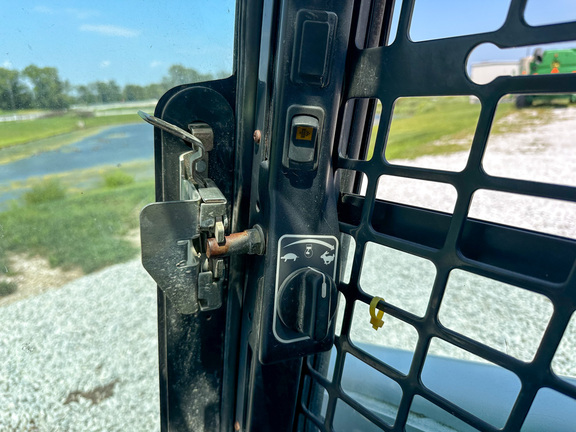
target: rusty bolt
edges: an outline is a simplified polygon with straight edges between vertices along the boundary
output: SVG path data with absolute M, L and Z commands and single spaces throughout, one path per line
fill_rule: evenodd
M 238 233 L 234 233 L 225 237 L 225 241 L 223 244 L 219 244 L 216 238 L 208 238 L 206 245 L 206 255 L 208 258 L 220 256 L 224 256 L 244 254 L 255 254 L 262 255 L 265 250 L 265 245 L 264 234 L 261 227 L 255 224 L 254 228 Z
M 257 144 L 259 144 L 261 140 L 261 131 L 259 130 L 255 130 L 253 136 L 254 142 Z

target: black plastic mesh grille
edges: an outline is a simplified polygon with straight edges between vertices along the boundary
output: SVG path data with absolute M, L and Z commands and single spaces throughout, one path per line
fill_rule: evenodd
M 465 72 L 467 56 L 479 44 L 489 42 L 503 48 L 576 40 L 576 22 L 530 28 L 522 18 L 526 1 L 512 0 L 505 24 L 495 32 L 414 43 L 407 37 L 413 1 L 403 1 L 397 38 L 392 45 L 353 53 L 348 100 L 356 98 L 378 98 L 382 105 L 381 120 L 373 156 L 369 161 L 350 158 L 350 146 L 341 146 L 337 167 L 365 174 L 368 182 L 364 195 L 342 194 L 339 211 L 342 232 L 353 237 L 355 244 L 350 282 L 339 284 L 345 300 L 341 331 L 333 351 L 329 371 L 316 367 L 311 357 L 305 365 L 299 425 L 306 430 L 342 430 L 352 424 L 356 430 L 427 430 L 425 419 L 407 427 L 413 402 L 438 408 L 454 418 L 454 425 L 445 425 L 443 430 L 520 431 L 538 394 L 552 392 L 576 400 L 575 384 L 554 374 L 551 363 L 576 307 L 576 241 L 471 219 L 468 214 L 474 192 L 481 189 L 572 202 L 576 202 L 576 189 L 570 186 L 491 176 L 481 167 L 498 102 L 507 94 L 576 93 L 576 74 L 504 77 L 482 86 L 471 83 Z M 386 314 L 412 326 L 418 334 L 409 369 L 403 373 L 385 359 L 352 342 L 351 331 L 355 307 L 359 302 L 368 306 L 373 298 L 359 287 L 365 246 L 370 242 L 429 260 L 435 266 L 435 276 L 425 314 L 419 316 L 385 301 L 377 304 Z M 455 270 L 461 270 L 518 288 L 524 292 L 541 294 L 553 305 L 553 312 L 533 358 L 521 360 L 442 325 L 439 315 L 450 275 Z M 399 97 L 465 95 L 477 96 L 481 103 L 481 112 L 466 166 L 460 173 L 389 164 L 383 156 L 395 102 Z M 443 341 L 495 365 L 519 383 L 506 415 L 500 424 L 450 397 L 433 391 L 424 383 L 423 376 L 430 344 Z M 452 215 L 376 200 L 377 186 L 382 175 L 431 181 L 452 185 L 457 192 L 457 200 Z M 384 376 L 383 382 L 400 389 L 396 408 L 389 414 L 371 407 L 370 402 L 351 397 L 343 381 L 351 361 L 360 361 Z M 363 142 L 366 149 L 368 139 L 364 133 Z M 384 272 L 381 276 L 384 285 L 387 277 Z M 382 338 L 386 338 L 385 323 Z

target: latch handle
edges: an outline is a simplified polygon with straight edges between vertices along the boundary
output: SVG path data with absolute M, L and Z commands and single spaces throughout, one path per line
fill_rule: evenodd
M 205 154 L 206 150 L 204 144 L 196 137 L 192 134 L 174 125 L 154 116 L 148 114 L 140 110 L 138 113 L 141 118 L 152 125 L 170 133 L 179 138 L 185 141 L 190 143 L 194 146 L 199 147 Z

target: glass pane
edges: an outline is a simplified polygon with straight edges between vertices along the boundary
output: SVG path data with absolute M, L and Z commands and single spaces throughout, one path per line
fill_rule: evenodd
M 3 8 L 0 35 L 5 47 L 0 56 L 0 353 L 0 430 L 133 431 L 159 431 L 159 417 L 156 286 L 140 265 L 138 217 L 141 207 L 154 200 L 153 128 L 140 120 L 137 110 L 152 112 L 160 96 L 174 85 L 229 76 L 232 72 L 235 7 L 234 1 L 220 1 L 194 5 L 181 0 L 168 0 L 154 8 L 135 0 L 91 2 L 59 0 L 41 3 L 9 3 Z
M 374 243 L 367 242 L 365 249 L 360 277 L 360 285 L 363 291 L 373 296 L 378 296 L 384 298 L 389 303 L 419 316 L 423 316 L 426 311 L 436 272 L 435 266 L 428 260 Z
M 374 98 L 359 98 L 348 100 L 345 105 L 344 114 L 344 118 L 350 119 L 353 125 L 352 129 L 340 137 L 340 152 L 343 157 L 355 160 L 369 160 L 373 157 L 374 148 L 382 114 L 382 106 L 379 100 Z M 364 152 L 360 152 L 360 143 L 369 147 Z M 371 125 L 367 128 L 364 127 L 363 121 L 358 120 L 362 119 Z
M 434 431 L 441 432 L 474 432 L 478 430 L 470 426 L 466 423 L 457 418 L 420 396 L 416 396 L 413 400 L 407 421 L 406 430 L 408 432 Z
M 490 83 L 499 76 L 510 76 L 515 77 L 529 75 L 539 75 L 572 73 L 576 67 L 575 59 L 576 55 L 574 40 L 560 43 L 535 45 L 518 48 L 500 48 L 491 43 L 483 43 L 474 48 L 467 60 L 467 71 L 471 80 L 477 84 L 483 85 Z M 520 104 L 518 98 L 516 98 L 518 108 L 522 108 L 531 104 Z M 547 98 L 536 98 L 535 106 L 540 102 L 545 102 Z M 511 98 L 509 94 L 501 101 L 508 102 Z
M 380 432 L 383 430 L 370 421 L 352 407 L 341 400 L 338 400 L 336 405 L 334 423 L 333 421 L 334 430 L 340 432 L 358 431 L 367 432 Z
M 484 277 L 460 270 L 453 270 L 450 275 L 439 313 L 439 319 L 443 325 L 462 334 L 524 361 L 532 361 L 553 312 L 552 303 L 544 296 Z
M 453 213 L 457 198 L 457 190 L 450 184 L 393 176 L 384 175 L 380 177 L 376 193 L 378 199 L 395 202 L 412 206 L 440 211 L 448 213 Z
M 576 420 L 573 414 L 576 412 L 576 401 L 569 397 L 548 388 L 544 388 L 539 390 L 522 427 L 520 432 L 527 432 L 541 430 L 552 430 L 560 432 L 566 432 L 573 431 L 576 427 Z
M 564 0 L 528 0 L 525 11 L 525 18 L 528 24 L 535 26 L 547 24 L 552 24 L 572 21 L 576 20 L 576 9 L 574 4 L 572 1 Z
M 576 239 L 576 203 L 502 192 L 483 190 L 479 190 L 474 193 L 469 212 L 469 217 L 515 227 Z
M 576 153 L 573 149 L 573 130 L 576 120 L 575 96 L 568 92 L 561 94 L 546 94 L 532 95 L 524 94 L 504 96 L 499 102 L 496 113 L 496 120 L 492 127 L 484 156 L 481 165 L 489 175 L 524 180 L 572 186 L 576 186 L 576 176 L 573 168 L 576 164 Z M 574 51 L 574 68 L 576 71 L 576 51 Z
M 576 352 L 576 313 L 574 313 L 567 327 L 553 359 L 552 364 L 552 369 L 556 374 L 572 383 L 572 384 L 576 386 L 576 364 L 573 360 L 573 353 Z

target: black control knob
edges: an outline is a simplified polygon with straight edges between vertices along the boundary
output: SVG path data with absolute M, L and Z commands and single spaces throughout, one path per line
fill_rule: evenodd
M 335 314 L 337 303 L 337 288 L 331 277 L 313 267 L 307 267 L 298 270 L 289 275 L 279 289 L 278 314 L 282 323 L 291 330 L 309 336 L 312 340 L 321 341 L 328 336 L 332 320 Z

